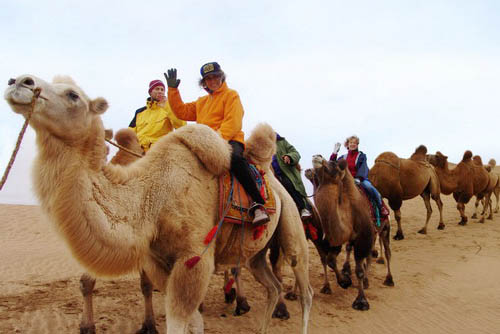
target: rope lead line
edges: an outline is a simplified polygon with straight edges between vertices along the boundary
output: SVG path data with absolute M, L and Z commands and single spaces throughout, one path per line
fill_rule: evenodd
M 42 89 L 37 87 L 33 91 L 33 96 L 31 102 L 31 109 L 28 114 L 21 130 L 18 136 L 15 148 L 11 155 L 11 157 L 0 182 L 0 189 L 1 191 L 6 181 L 9 173 L 12 167 L 20 147 L 23 138 L 30 119 L 34 111 L 36 100 L 40 95 Z

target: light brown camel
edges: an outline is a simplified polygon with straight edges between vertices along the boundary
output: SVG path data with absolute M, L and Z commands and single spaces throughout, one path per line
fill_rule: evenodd
M 484 166 L 488 173 L 488 183 L 486 188 L 483 193 L 484 196 L 481 201 L 478 196 L 476 196 L 475 207 L 475 213 L 470 217 L 474 219 L 478 217 L 479 202 L 483 202 L 483 209 L 481 213 L 480 223 L 484 223 L 486 212 L 489 207 L 490 212 L 487 219 L 493 220 L 493 210 L 491 197 L 494 193 L 496 189 L 500 187 L 499 175 L 494 172 L 493 170 L 495 166 L 496 162 L 495 162 L 491 165 L 492 162 L 491 159 L 488 165 Z M 474 158 L 477 162 L 482 164 L 481 160 L 479 156 L 475 156 Z M 497 203 L 498 205 L 498 198 Z
M 372 223 L 368 200 L 356 187 L 354 179 L 346 167 L 348 163 L 344 160 L 327 162 L 323 157 L 318 155 L 313 157 L 313 163 L 314 169 L 307 172 L 306 175 L 313 180 L 314 190 L 314 201 L 319 213 L 326 242 L 332 247 L 333 251 L 329 252 L 327 262 L 333 269 L 337 277 L 338 284 L 343 288 L 349 287 L 352 283 L 350 276 L 346 273 L 337 269 L 336 259 L 341 250 L 342 245 L 348 243 L 354 250 L 354 256 L 356 264 L 355 273 L 358 280 L 358 295 L 352 305 L 355 310 L 369 310 L 369 304 L 365 296 L 364 289 L 368 287 L 368 272 L 371 259 L 371 254 L 376 236 L 376 230 Z M 392 277 L 387 277 L 386 281 L 392 281 Z
M 431 197 L 436 203 L 440 214 L 438 229 L 444 229 L 445 225 L 443 221 L 442 212 L 443 205 L 440 196 L 440 186 L 438 178 L 433 168 L 425 159 L 427 151 L 426 146 L 420 145 L 415 151 L 409 159 L 400 158 L 395 154 L 391 152 L 386 152 L 382 153 L 375 159 L 375 163 L 369 172 L 369 178 L 372 183 L 378 190 L 383 198 L 387 198 L 390 207 L 394 212 L 398 228 L 394 238 L 396 240 L 403 240 L 404 236 L 401 221 L 401 208 L 403 201 L 411 199 L 419 195 L 423 198 L 427 212 L 426 221 L 424 227 L 417 232 L 423 234 L 427 234 L 427 228 L 432 212 L 430 201 Z
M 428 155 L 427 159 L 434 167 L 440 182 L 441 192 L 446 195 L 453 193 L 453 197 L 457 203 L 457 208 L 461 216 L 460 225 L 466 225 L 468 219 L 465 213 L 465 206 L 474 195 L 479 194 L 480 198 L 483 197 L 482 193 L 488 185 L 488 177 L 487 172 L 483 166 L 472 161 L 472 152 L 467 149 L 464 154 L 461 162 L 457 164 L 455 168 L 450 170 L 448 164 L 447 157 L 438 151 L 435 155 Z
M 496 201 L 496 205 L 494 211 L 494 213 L 498 213 L 500 208 L 499 206 L 500 190 L 500 173 L 495 170 L 496 164 L 496 160 L 494 159 L 490 159 L 490 160 L 488 163 L 489 169 L 491 169 L 491 173 L 495 174 L 499 179 L 499 181 L 497 185 L 493 191 L 494 196 L 495 194 Z
M 217 224 L 218 206 L 218 176 L 227 171 L 230 165 L 230 146 L 216 132 L 204 125 L 189 125 L 165 136 L 142 158 L 127 167 L 104 165 L 102 155 L 105 146 L 103 125 L 100 116 L 109 106 L 104 98 L 91 99 L 68 77 L 58 77 L 50 84 L 32 75 L 23 75 L 10 81 L 4 96 L 13 110 L 26 117 L 29 113 L 34 92 L 41 89 L 41 98 L 36 100 L 30 126 L 35 130 L 38 152 L 34 167 L 34 188 L 44 212 L 57 227 L 76 259 L 95 276 L 117 276 L 143 269 L 154 285 L 165 293 L 165 307 L 168 333 L 186 333 L 189 324 L 194 332 L 203 333 L 203 320 L 198 308 L 206 293 L 210 278 L 214 271 L 230 268 L 240 263 L 248 268 L 259 282 L 267 288 L 268 298 L 260 333 L 267 332 L 272 313 L 281 291 L 281 286 L 265 260 L 268 242 L 276 230 L 279 234 L 287 262 L 291 263 L 301 291 L 302 321 L 302 333 L 306 333 L 312 298 L 312 290 L 309 284 L 307 243 L 295 204 L 284 195 L 285 190 L 268 170 L 275 147 L 275 132 L 267 125 L 260 125 L 254 131 L 247 142 L 248 156 L 266 171 L 276 199 L 276 213 L 270 214 L 271 220 L 262 236 L 255 241 L 248 237 L 241 241 L 241 232 L 234 233 L 233 225 L 223 224 L 213 247 L 205 247 L 204 240 L 209 231 Z M 252 226 L 244 226 L 245 236 L 251 235 Z

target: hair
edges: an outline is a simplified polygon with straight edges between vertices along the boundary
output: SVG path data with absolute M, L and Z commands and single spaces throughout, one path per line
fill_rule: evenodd
M 345 143 L 344 141 L 344 145 L 347 149 L 348 147 L 349 141 L 352 140 L 356 140 L 356 141 L 359 146 L 360 141 L 358 136 L 354 135 L 351 136 L 346 138 Z
M 205 78 L 200 78 L 198 83 L 200 87 L 206 90 L 207 90 L 207 88 L 205 84 Z M 222 83 L 224 83 L 226 80 L 226 76 L 224 72 L 225 71 L 220 70 L 220 74 L 222 79 Z

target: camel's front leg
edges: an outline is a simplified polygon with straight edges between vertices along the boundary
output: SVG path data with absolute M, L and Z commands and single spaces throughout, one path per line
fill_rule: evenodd
M 418 233 L 423 234 L 427 234 L 427 230 L 428 224 L 432 214 L 432 208 L 430 202 L 430 194 L 426 192 L 425 192 L 421 194 L 422 199 L 423 198 L 425 205 L 427 214 L 426 217 L 426 221 L 424 227 L 419 230 Z
M 335 274 L 337 279 L 337 283 L 343 288 L 346 289 L 353 284 L 350 277 L 339 270 L 338 271 L 337 262 L 337 257 L 341 250 L 341 246 L 338 247 L 332 247 L 332 251 L 330 251 L 327 257 L 327 262 L 329 267 L 333 270 Z
M 188 329 L 188 325 L 191 324 L 191 333 L 203 333 L 203 320 L 198 310 L 199 306 L 202 302 L 206 294 L 211 276 L 214 270 L 214 262 L 213 255 L 207 252 L 195 266 L 189 269 L 185 264 L 187 257 L 179 258 L 175 264 L 168 280 L 166 292 L 166 326 L 168 334 L 185 334 Z
M 476 200 L 474 204 L 474 212 L 472 216 L 470 217 L 473 219 L 477 219 L 478 215 L 479 207 L 479 201 L 480 203 L 479 197 L 478 199 L 476 195 Z
M 355 271 L 358 282 L 358 295 L 354 302 L 353 301 L 352 307 L 357 310 L 369 310 L 369 304 L 366 298 L 364 291 L 364 282 L 366 278 L 366 272 L 365 268 L 364 257 L 359 259 L 355 259 L 356 263 L 356 267 Z
M 458 224 L 463 226 L 467 224 L 467 220 L 468 220 L 466 215 L 465 214 L 465 204 L 461 202 L 457 202 L 457 209 L 459 212 L 461 217 L 461 221 Z
M 80 325 L 80 334 L 95 334 L 96 332 L 93 314 L 93 303 L 92 299 L 93 295 L 93 290 L 95 286 L 95 279 L 85 272 L 80 279 L 80 290 L 84 299 L 84 302 L 82 318 Z
M 250 311 L 250 307 L 247 301 L 247 299 L 245 295 L 241 278 L 241 268 L 232 268 L 231 271 L 235 280 L 236 286 L 236 308 L 234 312 L 234 316 L 239 316 L 244 314 Z
M 153 287 L 152 283 L 149 278 L 142 270 L 140 275 L 141 283 L 141 289 L 144 299 L 145 313 L 145 317 L 141 328 L 135 334 L 158 334 L 156 327 L 152 298 Z

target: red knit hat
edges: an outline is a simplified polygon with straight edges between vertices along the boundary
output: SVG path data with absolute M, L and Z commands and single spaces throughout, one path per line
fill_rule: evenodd
M 148 93 L 151 94 L 151 92 L 154 88 L 158 86 L 163 86 L 161 87 L 165 88 L 165 86 L 161 80 L 154 80 L 150 82 L 149 87 Z

